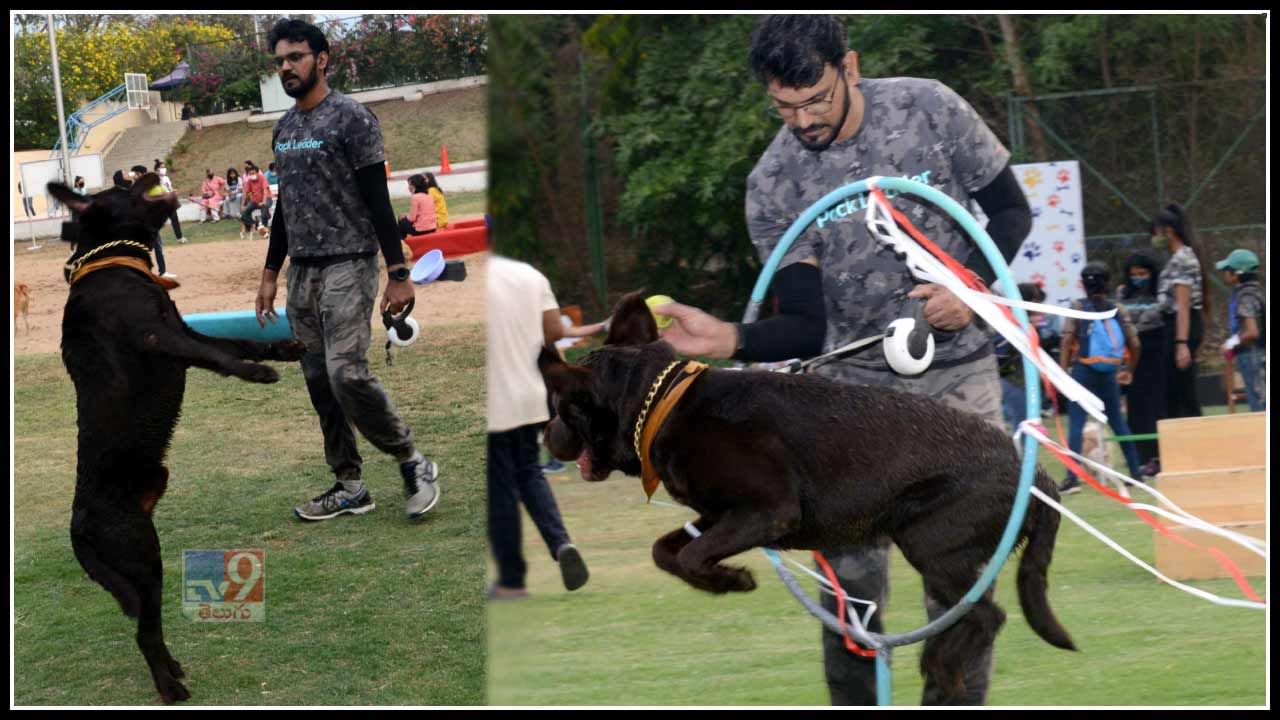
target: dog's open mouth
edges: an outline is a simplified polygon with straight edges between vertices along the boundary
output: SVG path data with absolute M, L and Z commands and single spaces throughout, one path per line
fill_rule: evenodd
M 605 480 L 610 472 L 608 469 L 603 469 L 603 475 L 602 477 L 593 464 L 589 450 L 584 449 L 576 461 L 580 472 L 581 479 L 590 482 L 599 482 Z

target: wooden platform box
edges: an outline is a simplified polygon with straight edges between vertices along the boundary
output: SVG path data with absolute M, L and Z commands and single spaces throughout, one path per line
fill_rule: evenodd
M 1239 413 L 1235 414 L 1161 420 L 1157 424 L 1159 451 L 1162 472 L 1174 473 L 1223 468 L 1264 466 L 1266 462 L 1266 413 Z
M 1210 553 L 1185 547 L 1176 541 L 1157 532 L 1154 537 L 1156 568 L 1174 580 L 1203 580 L 1231 577 Z M 1215 548 L 1223 552 L 1247 577 L 1265 576 L 1266 566 L 1265 559 L 1226 539 L 1197 530 L 1174 526 L 1172 532 L 1205 548 Z M 1256 522 L 1239 525 L 1229 525 L 1229 529 L 1260 539 L 1266 539 L 1266 522 Z
M 1260 523 L 1266 521 L 1266 475 L 1263 466 L 1176 473 L 1160 473 L 1154 486 L 1171 501 L 1192 515 L 1213 524 L 1232 523 Z

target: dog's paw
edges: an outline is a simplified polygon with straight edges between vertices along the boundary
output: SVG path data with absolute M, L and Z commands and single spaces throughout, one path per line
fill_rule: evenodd
M 157 688 L 165 705 L 187 700 L 191 697 L 190 693 L 186 687 L 176 679 L 172 678 L 157 681 Z
M 171 675 L 175 678 L 181 679 L 185 677 L 185 673 L 178 661 L 170 657 L 167 664 Z
M 727 574 L 729 581 L 728 585 L 726 589 L 732 592 L 749 592 L 755 590 L 757 586 L 753 576 L 751 572 L 744 568 L 731 568 Z
M 254 363 L 246 363 L 237 373 L 238 377 L 249 382 L 268 384 L 277 382 L 279 379 L 279 375 L 275 369 L 265 365 Z
M 301 359 L 306 352 L 306 345 L 300 341 L 294 340 L 287 340 L 271 343 L 271 355 L 269 359 L 281 361 L 296 361 Z
M 748 592 L 753 590 L 757 587 L 752 573 L 745 568 L 737 567 L 717 566 L 715 572 L 705 578 L 708 590 L 715 593 L 742 592 Z

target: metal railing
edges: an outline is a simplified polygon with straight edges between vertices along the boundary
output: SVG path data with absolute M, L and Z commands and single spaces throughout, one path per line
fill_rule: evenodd
M 71 154 L 77 154 L 93 128 L 129 109 L 128 104 L 123 100 L 126 95 L 126 85 L 122 83 L 70 115 L 67 120 L 67 140 Z M 60 137 L 51 152 L 51 158 L 62 152 L 62 142 Z M 97 117 L 90 118 L 91 114 L 105 108 L 105 112 Z

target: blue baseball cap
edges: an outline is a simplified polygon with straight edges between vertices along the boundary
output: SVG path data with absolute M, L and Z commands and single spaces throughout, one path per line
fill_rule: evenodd
M 1216 268 L 1220 271 L 1230 269 L 1237 272 L 1248 272 L 1257 270 L 1260 263 L 1257 255 L 1252 251 L 1245 249 L 1234 249 L 1227 257 L 1216 264 Z

